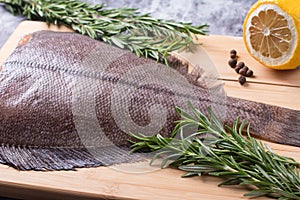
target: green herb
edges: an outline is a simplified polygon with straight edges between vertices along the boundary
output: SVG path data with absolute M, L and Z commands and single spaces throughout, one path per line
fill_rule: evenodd
M 232 128 L 228 126 L 224 127 L 213 112 L 209 108 L 209 116 L 205 115 L 191 105 L 190 104 L 191 114 L 184 110 L 179 108 L 175 108 L 183 120 L 180 120 L 169 138 L 162 137 L 161 135 L 149 136 L 141 134 L 131 134 L 135 140 L 132 145 L 132 152 L 139 150 L 155 152 L 156 153 L 151 162 L 158 158 L 163 158 L 162 167 L 171 166 L 176 167 L 187 172 L 183 177 L 207 175 L 221 177 L 225 179 L 219 186 L 224 185 L 250 185 L 256 187 L 244 196 L 267 196 L 277 198 L 281 200 L 292 199 L 300 199 L 300 179 L 298 169 L 300 163 L 291 158 L 285 157 L 274 153 L 268 146 L 263 144 L 250 136 L 249 127 L 245 120 L 237 119 Z M 192 134 L 187 137 L 183 134 L 195 126 L 197 130 Z M 245 138 L 242 133 L 246 126 L 248 135 Z M 199 136 L 204 134 L 208 134 L 202 140 Z M 170 161 L 169 165 L 165 164 Z
M 65 25 L 80 33 L 90 36 L 92 38 L 101 40 L 110 44 L 113 44 L 121 48 L 126 48 L 134 52 L 139 56 L 151 57 L 158 60 L 163 57 L 165 60 L 170 51 L 188 49 L 191 45 L 195 44 L 193 38 L 198 34 L 206 34 L 208 25 L 193 26 L 189 23 L 179 23 L 169 20 L 156 19 L 147 14 L 140 14 L 136 9 L 124 8 L 108 9 L 102 4 L 92 5 L 76 0 L 60 1 L 62 0 L 0 0 L 0 3 L 4 3 L 5 7 L 14 14 L 23 15 L 28 19 L 33 20 L 40 20 L 59 25 Z

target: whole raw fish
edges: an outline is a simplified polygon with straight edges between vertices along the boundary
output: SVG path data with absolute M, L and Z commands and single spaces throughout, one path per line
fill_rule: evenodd
M 261 138 L 280 143 L 300 146 L 300 111 L 224 96 L 220 93 L 214 93 L 207 87 L 198 81 L 201 74 L 188 74 L 186 66 L 179 62 L 171 62 L 169 67 L 150 59 L 140 58 L 128 51 L 117 48 L 75 33 L 62 33 L 47 31 L 40 31 L 27 36 L 19 45 L 3 65 L 0 77 L 0 162 L 14 167 L 21 170 L 49 170 L 72 169 L 79 167 L 88 167 L 113 164 L 130 161 L 135 158 L 126 154 L 128 147 L 129 132 L 135 133 L 139 132 L 151 135 L 158 133 L 165 135 L 170 134 L 175 125 L 174 121 L 180 119 L 174 110 L 175 106 L 186 108 L 189 101 L 204 113 L 210 105 L 221 119 L 227 124 L 232 124 L 238 116 L 247 119 L 252 125 L 251 132 Z

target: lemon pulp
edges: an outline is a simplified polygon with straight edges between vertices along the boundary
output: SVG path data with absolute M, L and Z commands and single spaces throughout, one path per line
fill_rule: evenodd
M 300 65 L 300 56 L 296 54 L 300 54 L 300 46 L 298 38 L 298 30 L 296 29 L 295 18 L 292 17 L 291 13 L 287 12 L 278 5 L 274 3 L 269 3 L 272 1 L 258 1 L 250 10 L 244 22 L 244 41 L 249 52 L 253 57 L 266 66 L 275 69 L 293 69 Z M 278 3 L 281 1 L 275 1 Z

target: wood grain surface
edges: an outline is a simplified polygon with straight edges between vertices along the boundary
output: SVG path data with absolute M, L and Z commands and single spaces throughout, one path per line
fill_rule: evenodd
M 212 177 L 196 177 L 184 179 L 180 177 L 183 172 L 173 169 L 159 169 L 157 166 L 149 167 L 147 163 L 140 163 L 131 165 L 123 165 L 112 167 L 103 167 L 84 169 L 79 169 L 75 171 L 38 172 L 32 171 L 18 171 L 5 165 L 0 165 L 0 196 L 4 196 L 25 199 L 146 199 L 156 199 L 165 200 L 186 199 L 191 200 L 195 199 L 221 200 L 228 199 L 232 200 L 243 199 L 248 199 L 242 195 L 247 192 L 247 188 L 237 187 L 219 187 L 217 186 L 221 179 Z M 300 96 L 300 70 L 287 71 L 283 72 L 275 71 L 262 66 L 248 55 L 244 46 L 241 38 L 222 36 L 201 36 L 199 39 L 203 44 L 202 48 L 206 51 L 216 67 L 220 75 L 219 79 L 223 80 L 225 89 L 228 95 L 232 96 L 291 108 L 299 110 L 300 106 L 299 100 Z M 47 25 L 41 22 L 34 22 L 26 21 L 21 23 L 14 33 L 0 51 L 0 66 L 11 53 L 23 35 L 40 30 L 71 31 L 64 27 L 59 28 L 55 26 L 48 27 Z M 245 86 L 241 86 L 237 81 L 238 75 L 227 64 L 230 49 L 237 49 L 240 60 L 245 62 L 255 72 L 255 77 L 249 79 Z M 300 160 L 300 148 L 289 146 L 276 144 L 267 142 L 275 152 Z M 199 52 L 197 50 L 193 53 L 180 53 L 181 57 L 187 59 L 194 64 L 201 64 Z M 127 171 L 136 171 L 136 173 L 130 173 Z

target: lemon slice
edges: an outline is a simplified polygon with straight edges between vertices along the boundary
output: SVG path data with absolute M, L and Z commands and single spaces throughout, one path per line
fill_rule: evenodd
M 300 66 L 300 21 L 300 7 L 296 0 L 260 0 L 251 7 L 243 24 L 243 38 L 248 51 L 254 58 L 264 65 L 271 68 L 281 70 L 294 69 Z

